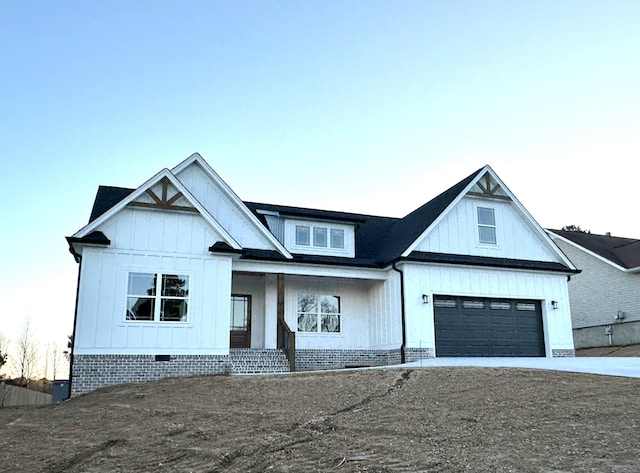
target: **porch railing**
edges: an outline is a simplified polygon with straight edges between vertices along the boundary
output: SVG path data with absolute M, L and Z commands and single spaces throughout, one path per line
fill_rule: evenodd
M 291 372 L 295 372 L 295 333 L 289 327 L 284 318 L 278 317 L 277 330 L 277 338 L 278 348 L 283 350 L 289 362 Z

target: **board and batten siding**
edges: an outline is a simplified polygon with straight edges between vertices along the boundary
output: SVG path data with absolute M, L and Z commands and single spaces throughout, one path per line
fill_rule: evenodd
M 372 281 L 369 295 L 370 307 L 370 343 L 372 349 L 397 349 L 402 344 L 402 332 L 400 291 L 400 275 L 395 271 L 389 271 L 388 279 L 384 281 Z
M 549 250 L 548 245 L 519 212 L 511 202 L 494 199 L 490 200 L 471 197 L 466 196 L 455 206 L 444 217 L 424 238 L 414 250 L 418 251 L 518 259 L 524 260 L 547 261 L 554 261 L 561 262 L 558 255 Z M 477 207 L 493 208 L 495 212 L 497 245 L 479 244 L 477 213 Z
M 640 273 L 626 273 L 572 245 L 560 239 L 555 239 L 556 243 L 578 269 L 582 270 L 581 274 L 572 275 L 571 280 L 568 284 L 572 312 L 573 328 L 581 328 L 614 324 L 614 317 L 619 310 L 625 313 L 624 322 L 640 321 Z
M 177 177 L 227 232 L 244 248 L 250 248 L 272 250 L 276 248 L 258 229 L 255 223 L 249 219 L 232 199 L 228 197 L 197 163 L 193 163 L 178 173 Z
M 231 257 L 210 254 L 208 247 L 219 238 L 199 215 L 185 212 L 170 212 L 141 209 L 124 209 L 98 228 L 112 241 L 108 248 L 86 247 L 82 253 L 77 323 L 74 344 L 74 354 L 224 354 L 228 353 L 231 276 Z M 125 320 L 128 277 L 129 272 L 184 274 L 189 276 L 188 322 L 134 322 Z
M 369 294 L 373 283 L 368 281 L 331 278 L 323 278 L 286 275 L 285 280 L 285 319 L 287 323 L 296 334 L 296 349 L 335 349 L 370 348 L 370 305 Z M 297 316 L 297 298 L 299 293 L 310 293 L 332 295 L 340 297 L 341 311 L 341 333 L 307 333 L 298 331 Z
M 573 349 L 569 299 L 567 290 L 566 275 L 485 268 L 480 269 L 439 265 L 415 264 L 402 264 L 405 275 L 405 305 L 407 340 L 407 346 L 415 348 L 431 348 L 435 350 L 435 337 L 433 295 L 446 295 L 488 298 L 525 299 L 541 300 L 546 353 L 548 357 L 553 349 L 568 350 Z M 558 310 L 551 309 L 551 300 L 558 301 Z M 424 304 L 422 298 L 423 293 L 429 296 L 429 304 Z

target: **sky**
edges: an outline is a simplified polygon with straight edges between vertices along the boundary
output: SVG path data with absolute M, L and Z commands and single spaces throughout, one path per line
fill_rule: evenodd
M 0 187 L 0 301 L 0 333 L 13 339 L 27 317 L 41 342 L 64 343 L 72 331 L 77 268 L 64 239 L 86 225 L 98 185 L 137 187 L 161 169 L 172 167 L 198 151 L 243 200 L 401 217 L 482 166 L 489 164 L 543 228 L 557 228 L 571 224 L 599 233 L 640 238 L 640 221 L 635 215 L 640 144 L 640 2 L 576 0 L 494 1 L 192 1 L 56 1 L 4 0 L 0 9 L 0 155 L 3 183 Z

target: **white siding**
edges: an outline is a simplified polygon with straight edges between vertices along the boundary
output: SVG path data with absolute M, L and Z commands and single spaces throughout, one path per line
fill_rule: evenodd
M 572 311 L 573 327 L 580 328 L 601 325 L 607 325 L 615 323 L 614 317 L 619 310 L 625 313 L 624 322 L 640 321 L 640 274 L 626 273 L 560 239 L 555 239 L 558 245 L 582 273 L 573 275 L 568 285 Z
M 519 259 L 526 260 L 562 262 L 560 258 L 550 247 L 548 242 L 541 236 L 537 234 L 536 230 L 511 202 L 494 199 L 483 199 L 471 197 L 464 197 L 424 238 L 415 249 L 419 251 Z M 495 209 L 497 245 L 479 244 L 477 213 L 477 206 Z
M 370 326 L 370 338 L 371 348 L 380 349 L 396 349 L 400 347 L 402 340 L 401 306 L 400 299 L 400 274 L 394 271 L 390 271 L 388 280 L 379 282 L 378 281 L 371 283 L 370 297 L 370 309 L 371 313 Z
M 174 253 L 196 255 L 205 255 L 209 254 L 208 248 L 222 237 L 205 222 L 202 217 L 194 213 L 126 208 L 97 228 L 105 234 L 111 241 L 110 248 L 155 252 Z
M 255 224 L 247 217 L 233 200 L 226 195 L 198 164 L 194 163 L 181 171 L 176 176 L 198 200 L 221 226 L 244 248 L 266 249 L 272 250 L 277 248 L 259 231 Z
M 224 354 L 228 352 L 231 275 L 231 259 L 227 257 L 191 257 L 182 255 L 119 250 L 84 249 L 82 260 L 75 345 L 75 354 Z M 190 275 L 190 285 L 188 319 L 187 323 L 133 322 L 125 320 L 127 282 L 129 271 L 146 272 L 171 272 Z
M 405 305 L 407 340 L 407 347 L 435 348 L 435 339 L 433 305 L 433 294 L 485 297 L 531 299 L 541 300 L 546 352 L 548 357 L 553 349 L 573 349 L 569 300 L 567 288 L 566 275 L 492 269 L 480 269 L 430 265 L 402 264 L 405 275 Z M 429 304 L 424 304 L 422 300 L 423 293 L 429 295 Z M 551 309 L 551 300 L 558 301 L 558 310 Z
M 370 323 L 371 319 L 369 297 L 373 282 L 341 279 L 291 276 L 285 276 L 285 320 L 292 330 L 296 332 L 296 347 L 300 349 L 317 349 L 370 348 Z M 311 334 L 297 331 L 297 294 L 307 292 L 340 296 L 341 306 L 341 333 L 324 333 Z

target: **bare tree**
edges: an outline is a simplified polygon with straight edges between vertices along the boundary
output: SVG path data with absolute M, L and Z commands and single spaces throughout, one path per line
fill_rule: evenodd
M 28 386 L 30 379 L 33 375 L 37 365 L 38 346 L 32 330 L 30 318 L 27 317 L 24 321 L 15 343 L 16 347 L 15 359 L 16 371 L 20 373 L 21 384 Z
M 58 344 L 54 342 L 48 344 L 47 357 L 49 360 L 49 364 L 51 369 L 52 381 L 56 379 L 61 367 L 62 357 L 62 352 Z
M 0 371 L 7 362 L 8 360 L 8 354 L 9 340 L 4 334 L 0 333 Z

